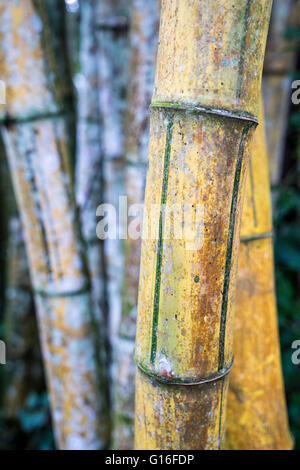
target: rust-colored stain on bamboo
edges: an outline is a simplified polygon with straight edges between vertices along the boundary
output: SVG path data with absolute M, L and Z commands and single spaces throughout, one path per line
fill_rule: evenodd
M 242 216 L 240 248 L 235 305 L 235 318 L 234 349 L 235 363 L 231 372 L 228 398 L 227 415 L 226 448 L 236 450 L 273 450 L 290 449 L 293 444 L 289 432 L 280 357 L 274 277 L 272 226 L 270 190 L 267 157 L 263 119 L 263 114 L 261 110 L 260 123 L 254 137 L 253 149 L 246 182 L 246 190 Z
M 238 251 L 241 201 L 249 153 L 258 110 L 258 102 L 265 45 L 271 5 L 271 1 L 223 1 L 201 2 L 194 0 L 187 2 L 163 0 L 155 86 L 151 109 L 149 159 L 145 201 L 146 208 L 161 207 L 144 227 L 156 235 L 143 240 L 140 275 L 136 351 L 136 360 L 139 369 L 136 388 L 135 445 L 137 449 L 217 449 L 223 446 L 228 374 L 232 365 L 233 318 L 232 301 Z M 201 248 L 190 246 L 187 233 L 178 239 L 166 208 L 177 204 L 185 205 L 192 215 L 188 223 L 189 234 L 197 234 L 196 213 L 199 204 L 203 211 L 201 230 Z

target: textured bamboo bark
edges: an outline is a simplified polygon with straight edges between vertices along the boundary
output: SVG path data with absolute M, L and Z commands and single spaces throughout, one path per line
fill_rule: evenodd
M 145 199 L 147 210 L 154 204 L 161 209 L 158 217 L 149 217 L 150 225 L 155 228 L 156 238 L 143 239 L 142 247 L 136 349 L 137 372 L 136 394 L 135 445 L 137 449 L 219 449 L 224 445 L 225 412 L 229 372 L 232 365 L 232 299 L 239 245 L 240 208 L 246 168 L 256 121 L 264 51 L 272 1 L 212 1 L 208 3 L 195 0 L 184 2 L 163 0 L 155 85 L 151 111 L 149 162 Z M 178 239 L 165 209 L 177 204 L 191 214 L 182 237 Z M 196 234 L 200 228 L 201 246 L 191 245 L 191 234 Z M 200 224 L 195 224 L 198 207 L 204 212 Z
M 68 141 L 68 114 L 70 110 L 70 79 L 66 66 L 67 62 L 64 53 L 65 45 L 60 37 L 63 30 L 60 3 L 28 0 L 20 2 L 16 0 L 9 2 L 0 1 L 1 24 L 0 28 L 1 42 L 0 68 L 7 87 L 7 99 L 6 114 L 2 127 L 15 191 L 20 209 L 39 319 L 42 347 L 50 392 L 52 412 L 57 442 L 60 448 L 73 449 L 89 449 L 100 448 L 103 444 L 101 433 L 101 397 L 98 386 L 97 356 L 93 339 L 89 282 L 86 272 L 73 195 L 73 182 Z
M 299 2 L 294 0 L 274 0 L 266 49 L 266 55 L 263 76 L 263 91 L 265 107 L 266 139 L 267 137 L 269 167 L 271 184 L 275 185 L 279 185 L 282 169 L 284 149 L 287 128 L 291 89 L 291 72 L 294 70 L 297 50 L 291 41 L 287 41 L 285 34 L 287 28 L 299 25 L 300 7 Z
M 148 155 L 149 121 L 149 107 L 153 90 L 155 63 L 158 39 L 160 0 L 156 0 L 150 3 L 146 0 L 133 0 L 130 36 L 131 60 L 129 83 L 125 156 L 126 163 L 125 178 L 125 190 L 128 208 L 134 204 L 143 205 Z M 116 344 L 116 363 L 115 406 L 114 429 L 114 447 L 118 449 L 132 449 L 134 444 L 134 406 L 135 372 L 136 368 L 133 357 L 136 323 L 139 269 L 140 259 L 140 238 L 136 239 L 129 237 L 124 241 L 124 272 L 122 294 L 122 314 L 118 340 Z
M 103 242 L 96 237 L 96 209 L 102 201 L 102 162 L 103 152 L 101 144 L 102 131 L 100 121 L 98 74 L 98 66 L 97 53 L 98 45 L 96 29 L 97 25 L 96 9 L 98 0 L 86 0 L 81 4 L 80 21 L 80 39 L 78 59 L 79 70 L 75 78 L 77 93 L 77 143 L 76 166 L 76 196 L 80 211 L 82 231 L 86 246 L 86 251 L 91 284 L 91 288 L 95 324 L 98 334 L 98 347 L 102 365 L 101 372 L 101 392 L 103 396 L 103 408 L 102 419 L 103 435 L 107 435 L 107 441 L 110 437 L 110 417 L 109 374 L 108 368 L 109 358 L 109 350 L 107 324 L 107 314 Z
M 125 96 L 127 87 L 128 68 L 128 30 L 130 14 L 130 3 L 126 0 L 98 0 L 96 13 L 97 23 L 99 86 L 100 114 L 102 127 L 103 165 L 103 202 L 113 205 L 117 210 L 120 196 L 124 195 L 124 115 L 126 108 Z M 107 275 L 107 284 L 109 336 L 113 346 L 116 340 L 120 321 L 122 300 L 121 295 L 123 264 L 122 242 L 117 235 L 116 239 L 106 238 L 104 242 L 105 263 Z
M 264 129 L 263 111 L 261 112 L 259 125 L 254 137 L 253 149 L 247 177 L 245 198 L 242 212 L 241 239 L 235 303 L 235 318 L 234 349 L 235 363 L 230 376 L 227 410 L 226 446 L 230 449 L 239 450 L 247 449 L 276 450 L 291 449 L 292 441 L 289 431 L 281 367 L 275 292 L 274 287 L 274 273 L 271 204 L 267 156 Z

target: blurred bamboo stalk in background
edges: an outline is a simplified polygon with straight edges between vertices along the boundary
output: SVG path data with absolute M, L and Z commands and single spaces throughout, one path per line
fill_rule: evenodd
M 126 167 L 125 172 L 125 193 L 127 197 L 127 206 L 136 209 L 136 213 L 131 215 L 138 218 L 144 199 L 144 194 L 148 155 L 149 123 L 149 107 L 153 90 L 155 63 L 157 49 L 160 9 L 160 0 L 151 1 L 145 0 L 133 0 L 130 36 L 130 46 L 131 54 L 127 110 L 125 132 L 126 137 L 125 152 Z M 116 361 L 114 431 L 114 448 L 119 449 L 132 449 L 134 444 L 134 406 L 135 372 L 136 368 L 133 358 L 136 324 L 138 285 L 140 257 L 140 238 L 135 239 L 128 235 L 124 243 L 124 267 L 122 293 L 122 315 L 115 355 Z M 142 226 L 140 218 L 140 231 Z
M 95 15 L 97 19 L 97 38 L 98 44 L 97 49 L 99 74 L 98 78 L 102 143 L 103 158 L 102 163 L 102 188 L 103 202 L 112 205 L 118 214 L 119 197 L 124 194 L 124 115 L 126 108 L 126 94 L 128 78 L 128 58 L 129 50 L 128 33 L 130 18 L 130 2 L 126 0 L 97 0 Z M 97 228 L 99 236 L 104 239 L 104 249 L 107 287 L 108 317 L 108 326 L 109 336 L 113 349 L 116 341 L 121 314 L 121 307 L 122 303 L 121 294 L 123 263 L 123 256 L 122 243 L 117 232 L 115 239 L 109 238 L 100 224 Z M 98 211 L 96 216 L 105 216 L 104 211 Z
M 65 48 L 61 2 L 34 0 L 8 2 L 1 0 L 0 11 L 2 20 L 0 28 L 1 44 L 0 69 L 7 86 L 7 99 L 6 114 L 2 116 L 2 129 L 15 191 L 20 209 L 39 320 L 42 348 L 50 393 L 52 412 L 57 443 L 61 449 L 94 449 L 104 447 L 106 436 L 102 436 L 101 419 L 102 396 L 99 392 L 97 366 L 98 358 L 93 338 L 90 284 L 86 271 L 82 244 L 76 214 L 73 190 L 73 172 L 69 150 L 69 121 L 72 117 L 70 79 L 66 65 Z
M 288 125 L 288 117 L 290 106 L 290 101 L 292 77 L 291 75 L 296 65 L 296 48 L 293 48 L 293 43 L 287 39 L 287 29 L 299 25 L 300 9 L 300 2 L 297 0 L 274 0 L 266 49 L 265 61 L 263 75 L 263 89 L 265 116 L 266 135 L 268 150 L 268 157 L 271 185 L 279 185 L 281 177 L 286 136 Z
M 5 341 L 7 345 L 6 384 L 3 403 L 6 417 L 15 420 L 19 420 L 19 412 L 25 405 L 31 391 L 40 391 L 44 383 L 36 320 L 31 286 L 21 224 L 19 216 L 11 217 L 9 223 L 6 278 L 7 285 L 6 290 L 4 316 L 5 328 Z
M 293 444 L 289 431 L 281 365 L 274 280 L 274 272 L 271 203 L 266 146 L 264 129 L 263 106 L 261 101 L 260 123 L 254 135 L 253 149 L 250 161 L 246 183 L 246 191 L 242 214 L 241 239 L 235 303 L 234 364 L 230 377 L 227 411 L 226 448 L 234 450 L 276 450 L 291 449 Z
M 103 241 L 98 239 L 96 233 L 96 209 L 102 201 L 102 160 L 103 154 L 101 142 L 102 134 L 100 119 L 99 87 L 98 82 L 99 75 L 97 55 L 98 45 L 96 28 L 97 20 L 95 13 L 98 0 L 86 0 L 81 2 L 80 15 L 78 64 L 77 73 L 74 78 L 77 92 L 77 140 L 75 193 L 80 212 L 82 232 L 85 243 L 91 286 L 92 299 L 98 342 L 97 346 L 100 354 L 102 367 L 100 371 L 101 391 L 104 401 L 102 415 L 102 427 L 108 443 L 110 439 L 110 407 L 109 384 L 109 343 L 104 262 Z
M 136 385 L 135 448 L 140 449 L 218 449 L 224 446 L 228 374 L 232 365 L 233 320 L 232 313 L 232 301 L 238 253 L 241 199 L 253 132 L 256 125 L 264 52 L 272 1 L 227 1 L 213 0 L 208 3 L 198 1 L 182 2 L 162 0 L 162 9 L 155 85 L 151 108 L 149 163 L 145 202 L 149 223 L 144 222 L 144 234 L 155 233 L 155 237 L 143 238 L 139 289 L 136 358 L 138 368 Z M 171 221 L 180 215 L 184 204 L 186 229 L 180 238 Z M 179 211 L 172 216 L 168 212 L 179 205 Z M 159 208 L 155 215 L 149 210 L 154 207 Z M 192 237 L 201 228 L 200 237 Z
M 45 386 L 33 299 L 32 291 L 22 229 L 11 182 L 4 149 L 1 140 L 0 149 L 1 156 L 0 169 L 1 200 L 5 211 L 1 215 L 1 224 L 2 230 L 5 234 L 6 246 L 2 246 L 5 256 L 1 264 L 5 279 L 5 287 L 4 302 L 1 309 L 3 316 L 3 336 L 7 346 L 6 357 L 6 366 L 3 371 L 6 386 L 1 390 L 2 418 L 20 428 L 20 412 L 26 405 L 32 391 L 42 392 Z

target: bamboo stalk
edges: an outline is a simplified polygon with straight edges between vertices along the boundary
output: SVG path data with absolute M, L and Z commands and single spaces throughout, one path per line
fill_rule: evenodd
M 96 237 L 96 209 L 102 201 L 102 164 L 103 152 L 101 144 L 102 131 L 100 121 L 98 73 L 99 73 L 97 55 L 98 44 L 96 31 L 97 25 L 97 18 L 95 14 L 97 5 L 97 0 L 87 0 L 81 4 L 79 33 L 80 37 L 78 58 L 79 70 L 75 78 L 77 93 L 77 142 L 76 165 L 76 197 L 80 212 L 82 232 L 86 247 L 86 252 L 91 283 L 91 290 L 94 316 L 98 339 L 98 350 L 101 357 L 102 366 L 100 371 L 101 387 L 101 392 L 103 396 L 102 425 L 104 434 L 110 441 L 110 406 L 109 375 L 109 356 L 110 349 L 109 345 L 107 312 L 103 242 Z
M 128 209 L 134 204 L 143 204 L 147 165 L 148 153 L 149 119 L 149 107 L 153 90 L 155 62 L 157 48 L 160 6 L 160 0 L 156 0 L 150 3 L 146 0 L 133 0 L 130 36 L 131 60 L 129 81 L 127 119 L 125 154 L 126 165 L 125 174 L 125 187 Z M 122 314 L 118 340 L 116 344 L 116 381 L 115 388 L 114 447 L 118 449 L 132 449 L 134 444 L 134 410 L 135 366 L 133 355 L 135 337 L 140 255 L 140 238 L 134 239 L 128 236 L 124 242 L 124 267 L 122 297 Z
M 247 177 L 245 198 L 243 208 L 241 230 L 241 240 L 235 304 L 235 322 L 234 345 L 235 363 L 230 376 L 227 413 L 226 446 L 230 449 L 247 449 L 276 450 L 291 449 L 293 444 L 289 431 L 281 365 L 274 283 L 274 272 L 271 207 L 267 154 L 264 130 L 263 107 L 261 102 L 260 125 L 255 133 L 252 154 Z
M 137 373 L 136 394 L 135 445 L 137 449 L 217 449 L 224 446 L 225 412 L 229 372 L 232 365 L 232 300 L 239 244 L 240 207 L 245 174 L 256 119 L 265 45 L 272 1 L 226 1 L 214 0 L 208 3 L 196 1 L 184 2 L 163 0 L 155 86 L 151 109 L 149 164 L 147 179 L 145 204 L 150 213 L 151 206 L 160 207 L 159 217 L 149 217 L 150 223 L 144 222 L 144 230 L 155 227 L 155 238 L 144 238 L 142 246 L 136 349 Z M 167 215 L 174 204 L 185 205 L 191 215 L 186 224 L 188 230 L 179 238 Z M 200 246 L 192 243 L 199 228 L 201 232 Z M 196 217 L 199 206 L 203 216 L 199 224 Z
M 80 233 L 77 221 L 73 192 L 73 180 L 68 142 L 68 118 L 71 112 L 70 105 L 71 97 L 63 43 L 59 40 L 63 27 L 59 3 L 26 0 L 21 2 L 16 0 L 9 2 L 0 1 L 0 10 L 3 21 L 0 26 L 1 44 L 1 74 L 7 85 L 7 101 L 6 114 L 2 127 L 15 191 L 20 209 L 39 320 L 42 347 L 50 392 L 51 405 L 57 443 L 61 449 L 94 449 L 102 447 L 105 438 L 101 434 L 101 395 L 98 388 L 97 355 L 93 339 L 89 282 L 85 267 Z
M 126 0 L 98 0 L 96 12 L 97 22 L 98 77 L 102 142 L 102 202 L 112 205 L 117 215 L 119 204 L 119 197 L 124 195 L 124 116 L 126 108 L 125 98 L 127 89 L 128 67 L 128 54 L 129 50 L 128 33 L 131 7 L 131 3 Z M 119 221 L 117 217 L 117 231 L 115 239 L 110 238 L 103 232 L 97 234 L 104 240 L 104 258 L 107 302 L 108 306 L 108 334 L 112 353 L 110 358 L 111 397 L 114 398 L 113 384 L 115 383 L 115 350 L 121 314 L 122 299 L 121 295 L 123 271 L 123 241 L 118 237 Z M 112 399 L 112 415 L 113 417 L 115 404 Z
M 1 261 L 3 281 L 3 292 L 1 292 L 1 335 L 6 345 L 6 365 L 3 371 L 3 382 L 6 386 L 1 387 L 1 404 L 3 411 L 2 415 L 5 420 L 12 420 L 15 424 L 19 419 L 19 411 L 24 406 L 30 392 L 34 389 L 40 388 L 43 383 L 43 376 L 34 311 L 32 294 L 22 229 L 17 209 L 2 141 L 1 139 L 0 149 L 1 158 L 0 163 L 0 182 L 3 213 L 1 210 L 1 249 L 2 257 Z
M 2 140 L 0 146 L 1 159 L 0 164 L 0 176 L 1 198 L 4 211 L 1 216 L 2 235 L 5 241 L 5 246 L 1 245 L 1 250 L 4 255 L 2 259 L 2 273 L 4 280 L 4 288 L 1 297 L 2 302 L 1 309 L 2 314 L 1 319 L 3 336 L 6 346 L 6 363 L 3 372 L 3 387 L 1 387 L 1 396 L 2 416 L 5 422 L 13 423 L 18 428 L 20 424 L 20 412 L 26 405 L 27 400 L 33 391 L 44 392 L 45 388 L 43 369 L 36 322 L 32 291 L 21 223 L 17 208 Z
M 35 314 L 32 292 L 21 224 L 19 217 L 15 215 L 10 218 L 9 222 L 6 276 L 6 290 L 4 310 L 5 340 L 7 347 L 7 361 L 5 369 L 5 389 L 3 395 L 3 406 L 5 417 L 14 420 L 19 420 L 19 412 L 25 405 L 30 393 L 34 390 L 41 390 L 44 384 L 44 380 Z
M 96 190 L 101 191 L 100 185 L 101 179 L 97 174 L 100 173 L 102 152 L 101 145 L 101 140 L 100 115 L 98 93 L 98 80 L 97 43 L 96 33 L 97 23 L 97 19 L 95 15 L 95 11 L 97 3 L 96 0 L 87 0 L 82 4 L 80 12 L 80 40 L 78 58 L 79 66 L 79 70 L 75 78 L 77 93 L 77 125 L 78 129 L 77 146 L 76 187 L 76 195 L 83 217 L 87 217 L 87 224 L 92 219 L 95 223 L 95 210 L 97 206 L 93 208 L 93 214 L 89 213 L 85 206 L 89 205 L 91 196 L 94 204 L 100 201 L 94 199 L 96 191 L 93 191 L 93 183 L 99 186 Z M 86 223 L 83 223 L 83 230 L 89 230 L 87 237 L 95 234 L 95 224 L 90 222 L 86 228 Z
M 125 99 L 128 73 L 128 32 L 130 13 L 130 4 L 125 0 L 97 0 L 95 15 L 97 19 L 96 29 L 97 35 L 98 90 L 99 94 L 102 146 L 102 161 L 101 165 L 102 183 L 101 193 L 102 198 L 101 202 L 112 205 L 117 210 L 120 196 L 124 194 L 124 126 Z M 105 271 L 105 290 L 107 301 L 107 330 L 112 352 L 109 356 L 111 385 L 110 392 L 113 399 L 113 384 L 115 380 L 114 353 L 121 314 L 122 299 L 121 294 L 123 266 L 123 257 L 122 242 L 117 235 L 115 239 L 106 238 L 105 233 L 101 233 Z M 112 417 L 115 405 L 112 399 Z
M 266 56 L 263 75 L 263 91 L 265 111 L 266 139 L 267 138 L 269 168 L 271 184 L 275 186 L 279 184 L 282 171 L 284 148 L 287 130 L 288 116 L 290 105 L 291 84 L 292 82 L 291 73 L 295 67 L 297 49 L 291 41 L 287 41 L 285 34 L 288 27 L 297 26 L 299 22 L 300 8 L 299 2 L 294 0 L 274 0 L 270 23 L 270 27 L 266 49 Z
M 97 17 L 98 65 L 98 78 L 100 109 L 100 117 L 102 125 L 102 138 L 103 160 L 102 164 L 103 184 L 102 192 L 103 196 L 103 202 L 110 204 L 117 210 L 120 198 L 124 193 L 124 115 L 126 108 L 126 103 L 125 99 L 128 79 L 128 31 L 130 15 L 130 3 L 126 0 L 97 0 L 95 16 Z M 108 314 L 108 328 L 110 341 L 114 347 L 117 336 L 121 314 L 122 299 L 121 294 L 123 270 L 123 259 L 122 240 L 118 238 L 114 239 L 106 238 L 103 233 L 107 286 Z

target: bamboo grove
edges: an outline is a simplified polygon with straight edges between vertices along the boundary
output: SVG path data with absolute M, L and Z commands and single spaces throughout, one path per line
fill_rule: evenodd
M 6 86 L 6 103 L 0 105 L 1 193 L 2 197 L 0 251 L 5 270 L 0 279 L 1 302 L 0 333 L 4 322 L 8 356 L 1 393 L 1 412 L 9 422 L 17 422 L 33 390 L 47 390 L 56 449 L 212 450 L 293 449 L 294 443 L 289 426 L 281 361 L 274 273 L 272 207 L 276 211 L 277 199 L 271 196 L 270 183 L 279 184 L 283 168 L 292 72 L 298 64 L 295 49 L 286 49 L 283 31 L 300 23 L 298 0 L 186 0 L 0 0 L 0 78 Z M 128 220 L 136 220 L 134 236 L 128 227 Z M 114 236 L 110 236 L 110 224 L 115 223 Z M 126 210 L 120 206 L 126 198 Z M 109 215 L 112 206 L 115 219 Z

